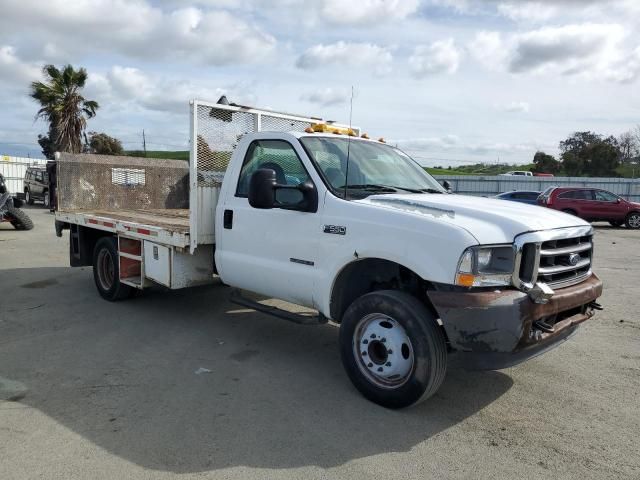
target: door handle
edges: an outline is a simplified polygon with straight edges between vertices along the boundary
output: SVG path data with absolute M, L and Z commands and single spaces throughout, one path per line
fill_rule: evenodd
M 233 212 L 234 211 L 226 209 L 228 210 L 224 210 L 223 223 L 223 227 L 226 229 L 232 229 L 233 223 Z

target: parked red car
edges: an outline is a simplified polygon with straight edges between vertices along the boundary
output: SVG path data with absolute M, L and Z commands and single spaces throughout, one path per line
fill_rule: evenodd
M 537 198 L 537 204 L 575 215 L 588 221 L 607 221 L 613 226 L 618 227 L 624 224 L 629 228 L 640 229 L 640 203 L 630 202 L 608 191 L 592 188 L 558 187 L 550 187 Z

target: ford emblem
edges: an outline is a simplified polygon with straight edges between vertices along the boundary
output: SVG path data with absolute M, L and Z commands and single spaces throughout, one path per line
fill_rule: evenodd
M 569 263 L 572 267 L 573 266 L 577 265 L 580 260 L 581 260 L 581 256 L 577 253 L 571 253 L 569 256 Z

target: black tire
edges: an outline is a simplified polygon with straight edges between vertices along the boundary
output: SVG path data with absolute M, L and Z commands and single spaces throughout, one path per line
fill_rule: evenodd
M 10 222 L 16 230 L 30 230 L 34 228 L 34 224 L 28 215 L 22 210 L 14 207 L 9 207 L 6 214 L 10 218 Z
M 49 208 L 50 203 L 49 194 L 48 190 L 44 190 L 43 193 L 43 205 L 47 208 Z
M 632 212 L 627 215 L 625 222 L 626 227 L 632 229 L 640 229 L 640 212 Z
M 354 386 L 368 399 L 384 407 L 396 409 L 411 406 L 429 398 L 437 391 L 445 378 L 447 362 L 447 350 L 445 338 L 433 315 L 419 300 L 405 292 L 390 290 L 383 290 L 367 294 L 355 300 L 349 307 L 343 317 L 339 333 L 342 362 L 347 373 Z M 374 325 L 377 329 L 385 323 L 391 325 L 385 318 L 390 319 L 402 327 L 402 332 L 410 342 L 408 346 L 402 342 L 400 351 L 406 362 L 405 347 L 409 352 L 412 365 L 406 374 L 389 380 L 396 383 L 384 384 L 387 379 L 376 378 L 379 374 L 372 373 L 371 368 L 379 370 L 384 366 L 391 367 L 391 363 L 380 363 L 392 359 L 392 353 L 388 342 L 382 335 L 379 341 L 375 339 L 375 334 L 368 336 L 368 329 L 362 330 L 364 325 Z M 383 344 L 382 357 L 375 351 Z M 397 350 L 392 361 L 399 359 Z
M 624 221 L 618 220 L 611 220 L 613 221 L 609 221 L 610 225 L 613 227 L 617 228 L 621 227 L 624 223 Z
M 102 237 L 96 244 L 93 256 L 93 268 L 94 282 L 99 293 L 105 300 L 112 301 L 117 301 L 132 297 L 134 288 L 121 283 L 119 279 L 119 267 L 117 247 L 117 239 L 114 237 Z
M 563 209 L 562 212 L 575 216 L 577 216 L 577 212 L 571 209 Z
M 27 204 L 32 205 L 34 204 L 34 200 L 31 194 L 30 189 L 26 188 L 25 191 L 25 200 Z

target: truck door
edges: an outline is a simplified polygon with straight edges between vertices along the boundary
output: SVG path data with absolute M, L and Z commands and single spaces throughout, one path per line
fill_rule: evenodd
M 221 277 L 227 284 L 271 297 L 275 297 L 302 305 L 313 306 L 313 294 L 317 269 L 318 236 L 321 229 L 321 204 L 316 212 L 306 212 L 283 208 L 257 209 L 250 206 L 248 200 L 249 185 L 252 174 L 258 169 L 267 168 L 275 171 L 278 184 L 295 185 L 312 180 L 301 158 L 305 156 L 300 146 L 281 139 L 253 140 L 248 147 L 235 189 L 231 184 L 225 194 L 222 215 L 218 211 L 216 227 L 216 264 Z M 285 204 L 287 199 L 277 199 Z

